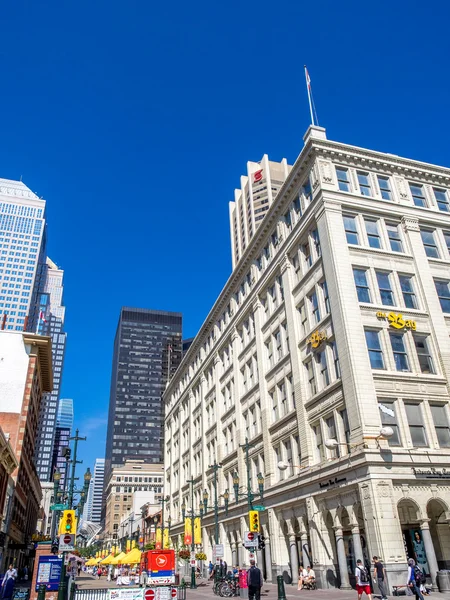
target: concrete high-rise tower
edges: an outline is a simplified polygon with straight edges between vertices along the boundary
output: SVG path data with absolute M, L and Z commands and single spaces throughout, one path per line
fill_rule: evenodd
M 106 451 L 105 473 L 107 482 L 112 468 L 122 466 L 127 459 L 140 459 L 150 463 L 163 463 L 163 423 L 164 413 L 162 403 L 162 395 L 168 380 L 174 373 L 180 362 L 182 354 L 182 315 L 178 313 L 124 307 L 121 311 L 114 346 Z
M 83 515 L 84 519 L 98 524 L 101 522 L 102 502 L 104 487 L 105 465 L 105 459 L 101 458 L 97 458 L 95 462 L 93 476 L 90 483 L 87 499 Z
M 259 225 L 278 194 L 292 167 L 288 165 L 285 158 L 280 162 L 270 161 L 265 154 L 259 162 L 247 162 L 247 176 L 241 176 L 241 189 L 235 189 L 235 201 L 230 203 L 230 228 L 232 248 L 232 262 L 233 270 L 239 261 Z
M 36 296 L 36 300 L 38 308 L 38 318 L 35 324 L 37 333 L 50 336 L 52 340 L 52 354 L 54 370 L 54 384 L 53 391 L 45 396 L 42 403 L 38 427 L 38 441 L 36 452 L 36 465 L 41 481 L 50 481 L 52 477 L 53 450 L 56 431 L 58 405 L 60 393 L 63 364 L 65 355 L 66 335 L 64 331 L 65 309 L 63 301 L 63 285 L 64 271 L 57 266 L 51 259 L 47 257 L 46 262 L 45 277 L 41 278 L 40 289 Z M 72 405 L 72 422 L 73 420 L 73 401 L 69 400 Z M 71 429 L 72 424 L 67 428 Z

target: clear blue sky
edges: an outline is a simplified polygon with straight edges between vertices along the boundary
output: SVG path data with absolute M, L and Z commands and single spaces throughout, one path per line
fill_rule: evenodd
M 81 445 L 83 468 L 104 455 L 113 339 L 121 305 L 181 311 L 184 315 L 184 335 L 194 336 L 230 273 L 228 203 L 248 160 L 259 160 L 265 152 L 275 160 L 294 160 L 300 151 L 309 116 L 302 64 L 308 64 L 320 122 L 327 128 L 328 138 L 449 166 L 449 109 L 450 5 L 446 2 L 390 2 L 280 1 L 243 2 L 116 0 L 12 0 L 2 3 L 0 49 L 0 177 L 22 180 L 47 201 L 50 257 L 65 270 L 68 342 L 62 394 L 75 400 L 76 423 L 89 440 Z

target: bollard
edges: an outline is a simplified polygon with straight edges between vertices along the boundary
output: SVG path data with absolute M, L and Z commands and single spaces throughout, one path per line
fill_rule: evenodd
M 46 588 L 45 584 L 43 584 L 39 585 L 37 600 L 45 600 Z
M 284 580 L 282 575 L 278 575 L 277 578 L 277 600 L 286 600 L 286 595 L 285 591 Z
M 75 598 L 76 585 L 74 580 L 72 580 L 71 587 L 70 586 L 69 600 L 74 600 Z

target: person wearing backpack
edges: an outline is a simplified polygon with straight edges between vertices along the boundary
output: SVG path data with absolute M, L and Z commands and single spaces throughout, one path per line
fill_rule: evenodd
M 420 585 L 424 582 L 425 578 L 421 570 L 416 564 L 414 559 L 410 558 L 408 561 L 408 568 L 407 585 L 411 590 L 415 594 L 416 600 L 424 600 L 423 596 L 420 590 Z
M 370 585 L 369 574 L 367 570 L 360 559 L 358 559 L 356 569 L 355 568 L 356 587 L 358 595 L 358 600 L 361 600 L 362 594 L 364 593 L 368 596 L 369 600 L 372 600 L 371 587 Z
M 249 600 L 260 600 L 261 589 L 263 585 L 263 579 L 261 571 L 255 564 L 255 560 L 251 558 L 250 563 L 250 568 L 247 572 L 248 596 Z

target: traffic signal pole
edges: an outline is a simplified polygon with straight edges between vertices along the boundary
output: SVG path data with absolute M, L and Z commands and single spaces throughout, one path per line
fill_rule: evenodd
M 74 490 L 75 480 L 75 476 L 76 464 L 80 464 L 84 461 L 77 461 L 77 451 L 78 441 L 86 441 L 87 437 L 79 437 L 79 430 L 77 429 L 74 437 L 69 438 L 74 441 L 74 449 L 73 458 L 71 461 L 72 465 L 70 483 L 69 487 L 68 500 L 68 506 L 71 510 L 73 503 Z

